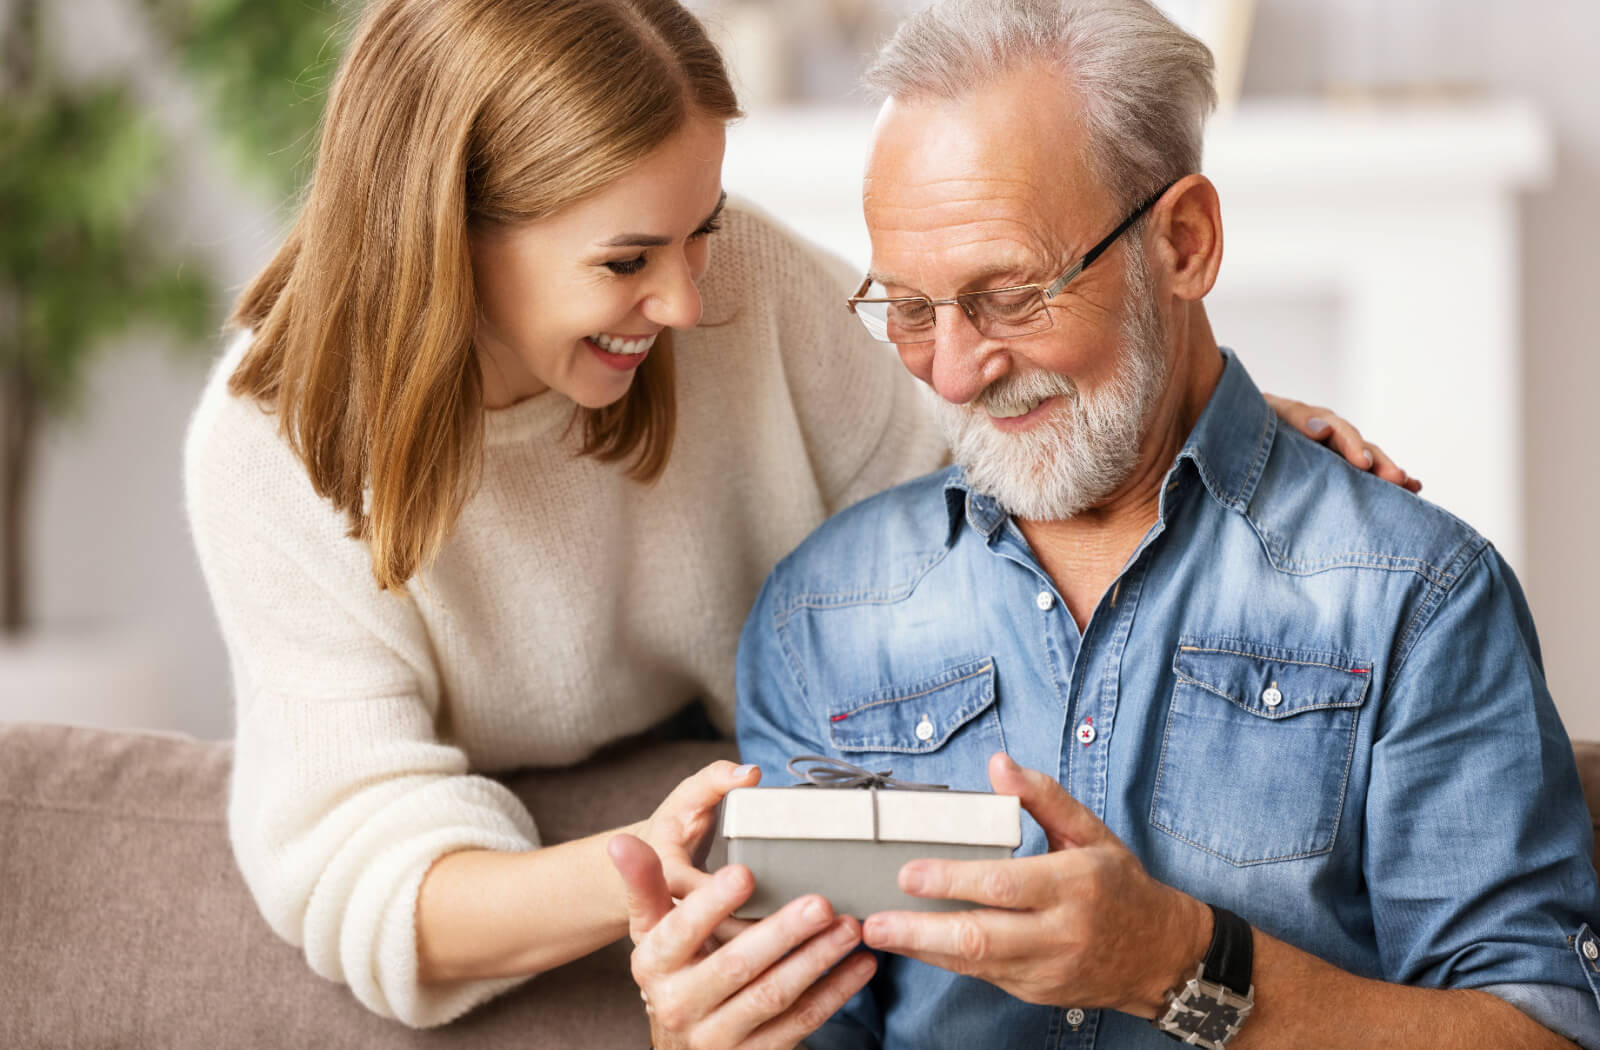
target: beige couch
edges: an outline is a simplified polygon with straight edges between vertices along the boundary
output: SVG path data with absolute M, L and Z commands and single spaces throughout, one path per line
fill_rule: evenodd
M 9 1050 L 100 1048 L 247 1050 L 258 1047 L 373 1048 L 430 1047 L 513 1048 L 644 1048 L 649 1034 L 622 943 L 530 982 L 443 1029 L 417 1032 L 370 1014 L 344 988 L 313 975 L 299 952 L 276 937 L 261 919 L 235 868 L 223 819 L 230 746 L 173 736 L 0 723 L 0 1049 Z M 614 752 L 573 770 L 522 773 L 508 781 L 534 815 L 547 842 L 566 840 L 638 819 L 684 775 L 734 750 L 726 743 L 672 742 Z
M 236 871 L 226 838 L 223 810 L 230 755 L 229 745 L 169 736 L 0 723 L 0 1049 L 314 1047 L 330 1049 L 375 1047 L 644 1048 L 649 1037 L 622 943 L 533 981 L 444 1029 L 415 1032 L 369 1014 L 342 988 L 312 975 L 298 951 L 279 940 L 261 920 Z M 636 819 L 678 779 L 716 757 L 732 755 L 728 744 L 660 743 L 605 755 L 575 770 L 523 773 L 509 782 L 529 806 L 548 841 L 561 841 Z M 1575 745 L 1592 815 L 1600 811 L 1600 742 Z

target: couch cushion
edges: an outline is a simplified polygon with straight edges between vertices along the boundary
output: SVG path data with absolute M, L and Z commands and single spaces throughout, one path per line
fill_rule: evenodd
M 0 724 L 0 946 L 0 1047 L 15 1050 L 49 1047 L 255 1048 L 300 1045 L 331 1048 L 470 1046 L 477 1048 L 646 1046 L 648 1033 L 627 968 L 627 944 L 620 943 L 534 980 L 442 1029 L 417 1032 L 371 1015 L 342 988 L 311 973 L 299 951 L 278 939 L 261 919 L 237 872 L 226 835 L 224 808 L 231 753 L 230 745 L 167 735 L 108 732 L 57 726 Z M 674 742 L 614 751 L 575 769 L 521 774 L 508 781 L 529 806 L 549 843 L 637 820 L 685 774 L 733 751 L 728 743 Z

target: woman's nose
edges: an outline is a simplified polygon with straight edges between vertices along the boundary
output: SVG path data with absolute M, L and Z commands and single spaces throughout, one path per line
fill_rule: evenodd
M 641 312 L 653 323 L 676 329 L 694 328 L 701 319 L 703 304 L 692 267 L 684 260 L 679 260 L 676 266 L 663 270 L 660 277 L 649 290 L 641 304 Z

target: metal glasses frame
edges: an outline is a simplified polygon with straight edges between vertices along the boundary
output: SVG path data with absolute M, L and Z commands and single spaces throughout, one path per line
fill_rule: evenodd
M 1066 286 L 1112 246 L 1122 234 L 1153 206 L 1177 183 L 1175 179 L 1146 199 L 1108 235 L 1048 285 L 1028 284 L 963 293 L 949 299 L 934 299 L 924 296 L 908 296 L 885 298 L 871 298 L 862 296 L 874 281 L 870 275 L 865 278 L 855 294 L 847 299 L 846 306 L 876 340 L 906 344 L 933 341 L 936 321 L 929 325 L 927 338 L 893 340 L 878 334 L 856 308 L 865 303 L 889 305 L 908 303 L 921 303 L 927 306 L 932 316 L 936 317 L 936 307 L 942 305 L 958 305 L 976 328 L 979 324 L 979 309 L 973 302 L 981 302 L 984 297 L 1032 290 L 1040 295 L 1040 306 L 1044 308 L 1046 324 L 1025 334 L 1034 334 L 1048 329 L 1053 323 L 1048 314 L 1048 302 L 1060 294 Z

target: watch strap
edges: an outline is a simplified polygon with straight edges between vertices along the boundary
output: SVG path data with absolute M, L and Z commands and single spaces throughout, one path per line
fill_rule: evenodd
M 1242 998 L 1250 996 L 1252 985 L 1253 961 L 1253 934 L 1250 925 L 1235 913 L 1215 905 L 1208 905 L 1213 913 L 1214 925 L 1210 944 L 1202 963 L 1204 978 L 1226 987 Z

